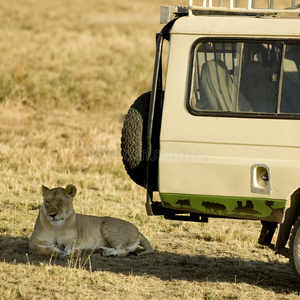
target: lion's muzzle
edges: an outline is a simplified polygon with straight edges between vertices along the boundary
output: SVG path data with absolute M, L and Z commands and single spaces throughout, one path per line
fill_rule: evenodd
M 49 217 L 53 219 L 51 220 L 49 221 L 55 220 L 55 218 L 57 215 L 57 213 L 53 213 L 55 214 L 49 214 Z

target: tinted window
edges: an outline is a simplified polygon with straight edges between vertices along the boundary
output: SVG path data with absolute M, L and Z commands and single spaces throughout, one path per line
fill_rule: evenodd
M 270 43 L 260 42 L 255 43 L 249 42 L 206 42 L 197 45 L 194 50 L 192 80 L 190 96 L 190 105 L 193 110 L 199 113 L 213 111 L 251 113 L 260 113 L 273 114 L 281 112 L 284 113 L 300 113 L 300 103 L 299 94 L 300 86 L 299 67 L 300 59 L 299 55 L 300 49 L 300 45 L 287 45 L 277 42 Z
M 300 45 L 287 45 L 283 62 L 283 76 L 281 96 L 281 100 L 280 111 L 283 113 L 295 113 L 300 114 L 300 72 L 299 74 L 300 68 Z

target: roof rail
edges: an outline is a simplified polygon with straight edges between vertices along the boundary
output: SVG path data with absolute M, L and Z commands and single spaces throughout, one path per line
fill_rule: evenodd
M 194 11 L 216 11 L 225 12 L 240 13 L 263 14 L 268 14 L 291 13 L 299 13 L 299 11 L 294 11 L 299 8 L 300 8 L 300 4 L 295 4 L 295 0 L 291 0 L 291 6 L 286 8 L 274 8 L 274 0 L 269 0 L 268 3 L 269 3 L 268 8 L 257 8 L 256 5 L 255 0 L 247 0 L 247 6 L 241 7 L 239 0 L 230 0 L 225 2 L 229 2 L 229 6 L 223 6 L 223 0 L 218 0 L 218 6 L 213 5 L 213 0 L 202 0 L 202 5 L 197 6 L 193 5 L 194 1 L 193 0 L 189 0 L 189 4 L 188 7 L 191 13 Z
M 295 4 L 295 0 L 291 0 L 291 6 L 284 8 L 276 8 L 274 4 L 275 0 L 268 0 L 268 8 L 258 8 L 256 5 L 255 0 L 247 0 L 247 5 L 244 4 L 244 6 L 240 5 L 240 0 L 219 0 L 217 5 L 213 5 L 218 1 L 214 0 L 198 0 L 198 2 L 202 2 L 202 5 L 194 5 L 194 0 L 189 0 L 188 6 L 161 6 L 161 23 L 167 23 L 173 19 L 186 15 L 216 14 L 221 14 L 254 15 L 270 15 L 291 14 L 299 16 L 300 12 L 298 9 L 300 8 L 300 4 Z M 223 5 L 223 2 L 227 2 L 227 6 Z

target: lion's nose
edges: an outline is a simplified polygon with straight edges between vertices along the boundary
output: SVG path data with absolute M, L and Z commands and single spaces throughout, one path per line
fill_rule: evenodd
M 49 216 L 53 218 L 54 221 L 56 215 L 58 214 L 56 213 L 54 214 L 49 214 Z

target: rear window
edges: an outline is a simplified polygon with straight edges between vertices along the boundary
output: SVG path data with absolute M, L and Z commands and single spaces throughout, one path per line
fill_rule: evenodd
M 192 77 L 189 96 L 189 106 L 194 114 L 206 114 L 219 112 L 228 113 L 256 114 L 265 115 L 294 114 L 300 114 L 300 44 L 290 44 L 279 42 L 267 42 L 213 41 L 211 42 L 201 42 L 196 45 L 193 52 Z

